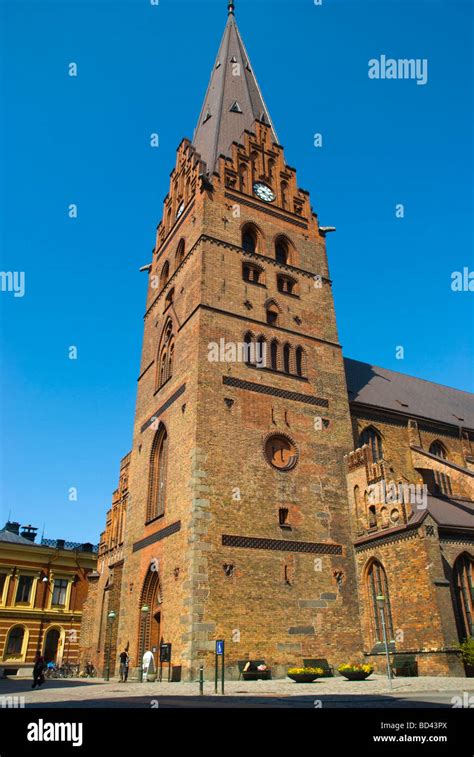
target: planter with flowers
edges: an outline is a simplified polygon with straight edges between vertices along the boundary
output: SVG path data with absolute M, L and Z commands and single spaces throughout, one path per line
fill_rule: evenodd
M 353 663 L 349 664 L 343 664 L 338 667 L 338 672 L 348 680 L 352 681 L 361 680 L 365 680 L 373 671 L 373 666 L 366 664 L 358 664 Z
M 314 668 L 308 667 L 302 668 L 298 668 L 289 668 L 287 672 L 287 676 L 297 683 L 311 683 L 319 677 L 323 676 L 324 672 L 322 668 Z

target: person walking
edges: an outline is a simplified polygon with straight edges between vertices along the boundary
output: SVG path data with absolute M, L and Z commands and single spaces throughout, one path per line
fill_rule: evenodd
M 129 661 L 129 657 L 128 652 L 124 650 L 119 654 L 120 666 L 120 682 L 127 682 L 128 677 Z
M 44 674 L 45 662 L 43 656 L 37 651 L 33 670 L 33 683 L 31 688 L 34 689 L 37 685 L 40 686 L 43 684 L 45 679 Z

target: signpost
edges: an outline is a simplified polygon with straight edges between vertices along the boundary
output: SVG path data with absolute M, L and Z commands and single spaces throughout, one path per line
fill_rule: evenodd
M 215 693 L 218 694 L 218 676 L 219 658 L 221 658 L 221 694 L 224 695 L 224 675 L 225 653 L 225 644 L 224 640 L 216 640 L 215 659 Z

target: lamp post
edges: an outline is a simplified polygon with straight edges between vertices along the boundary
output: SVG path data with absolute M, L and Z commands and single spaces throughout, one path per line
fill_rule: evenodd
M 384 644 L 386 657 L 387 673 L 389 684 L 389 688 L 392 689 L 392 678 L 390 664 L 389 652 L 386 629 L 385 614 L 385 608 L 386 600 L 383 595 L 377 595 L 376 598 L 377 605 L 380 611 L 383 637 Z
M 140 647 L 139 662 L 139 682 L 143 682 L 143 662 L 145 638 L 145 632 L 147 619 L 147 615 L 149 611 L 149 605 L 143 605 L 140 610 L 141 614 L 141 620 L 142 630 Z
M 104 680 L 109 681 L 110 677 L 110 661 L 111 655 L 112 633 L 112 626 L 117 614 L 112 609 L 107 615 L 109 626 L 109 642 L 107 647 L 106 664 L 106 668 L 105 673 Z

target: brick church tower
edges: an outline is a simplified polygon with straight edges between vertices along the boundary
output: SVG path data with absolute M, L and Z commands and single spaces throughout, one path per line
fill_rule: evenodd
M 132 451 L 128 467 L 127 518 L 114 593 L 115 611 L 114 652 L 128 645 L 133 667 L 146 649 L 158 648 L 160 642 L 172 643 L 172 663 L 181 666 L 184 680 L 195 676 L 200 663 L 210 669 L 216 639 L 225 639 L 228 675 L 237 673 L 237 660 L 264 658 L 277 675 L 306 658 L 325 657 L 335 662 L 358 658 L 362 648 L 343 456 L 353 448 L 345 375 L 338 337 L 325 246 L 325 233 L 311 207 L 309 193 L 298 186 L 296 172 L 286 161 L 235 21 L 234 4 L 230 3 L 227 23 L 192 142 L 185 138 L 180 144 L 148 274 L 149 279 Z

